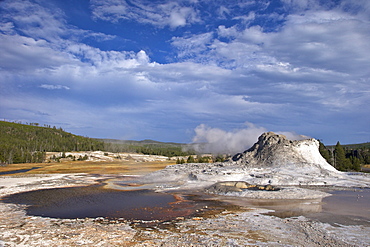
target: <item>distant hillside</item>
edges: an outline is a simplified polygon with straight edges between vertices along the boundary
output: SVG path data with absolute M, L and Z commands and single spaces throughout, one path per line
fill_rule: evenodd
M 151 144 L 149 145 L 155 144 L 164 145 L 183 146 L 192 145 L 190 144 L 186 144 L 170 142 L 163 142 L 147 139 L 139 141 L 131 140 L 127 140 L 109 139 L 99 139 L 107 143 L 112 143 L 123 144 L 142 145 Z
M 170 157 L 177 156 L 186 156 L 196 154 L 191 144 L 185 144 L 169 142 L 162 142 L 151 140 L 144 140 L 140 141 L 126 140 L 104 139 L 99 139 L 105 142 L 104 149 L 105 151 L 116 152 L 127 152 L 140 153 L 152 155 L 161 155 Z
M 104 142 L 99 140 L 75 135 L 64 131 L 60 128 L 52 127 L 39 127 L 38 124 L 27 125 L 23 124 L 0 121 L 0 163 L 10 164 L 13 163 L 23 163 L 42 162 L 45 152 L 81 151 L 79 150 L 87 151 L 102 150 L 104 147 Z
M 352 149 L 350 150 L 357 149 L 370 149 L 370 142 L 365 142 L 367 143 L 351 144 L 341 144 L 343 148 L 348 149 Z M 330 148 L 334 148 L 336 146 L 334 145 L 329 145 L 326 147 Z

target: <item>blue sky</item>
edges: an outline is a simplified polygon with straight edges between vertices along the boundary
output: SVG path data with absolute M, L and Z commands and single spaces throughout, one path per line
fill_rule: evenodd
M 218 135 L 224 136 L 215 140 L 223 143 L 235 135 L 256 136 L 264 131 L 272 131 L 293 135 L 299 134 L 321 139 L 326 144 L 368 142 L 370 137 L 370 1 L 366 0 L 292 0 L 262 1 L 182 0 L 175 1 L 131 0 L 5 0 L 0 2 L 0 119 L 34 122 L 60 127 L 72 133 L 91 137 L 140 140 L 145 139 L 181 142 L 212 140 Z

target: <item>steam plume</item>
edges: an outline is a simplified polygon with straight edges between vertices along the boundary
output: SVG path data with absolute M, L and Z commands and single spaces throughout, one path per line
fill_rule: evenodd
M 208 126 L 204 124 L 201 124 L 195 128 L 195 135 L 193 138 L 194 147 L 196 151 L 202 153 L 223 154 L 227 153 L 229 154 L 233 154 L 244 151 L 251 147 L 258 139 L 261 134 L 268 131 L 264 127 L 260 127 L 248 122 L 245 122 L 247 127 L 243 129 L 239 129 L 228 132 L 218 128 L 213 128 Z M 291 132 L 277 132 L 277 133 L 285 135 L 288 139 L 293 140 L 297 140 L 306 139 L 307 137 L 299 135 L 295 133 Z

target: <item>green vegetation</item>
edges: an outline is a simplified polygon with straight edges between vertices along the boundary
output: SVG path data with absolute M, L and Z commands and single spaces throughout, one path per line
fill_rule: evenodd
M 176 164 L 193 163 L 210 163 L 214 162 L 215 157 L 207 156 L 197 155 L 195 158 L 194 155 L 189 155 L 186 161 L 185 162 L 184 158 L 177 158 Z
M 341 145 L 339 140 L 335 146 L 331 146 L 325 147 L 325 145 L 320 142 L 319 150 L 321 154 L 327 161 L 330 164 L 340 171 L 360 171 L 362 166 L 367 165 L 365 164 L 370 164 L 370 143 L 357 144 L 345 145 Z
M 195 154 L 195 151 L 191 147 L 191 145 L 187 144 L 174 143 L 170 142 L 160 142 L 151 140 L 135 141 L 114 140 L 108 139 L 103 139 L 104 143 L 105 141 L 104 150 L 106 151 L 118 153 L 116 152 L 125 152 L 140 153 L 150 155 L 160 155 L 169 157 L 180 156 L 186 156 Z
M 185 162 L 185 160 L 183 158 L 179 159 L 181 158 L 177 158 L 176 163 L 177 164 L 184 164 Z
M 46 152 L 86 151 L 102 150 L 104 147 L 104 143 L 98 140 L 85 137 L 79 136 L 63 131 L 63 129 L 49 126 L 39 127 L 39 123 L 32 123 L 29 125 L 0 121 L 0 163 L 10 164 L 15 163 L 39 163 L 43 162 L 45 153 Z
M 150 140 L 138 141 L 126 141 L 106 139 L 94 139 L 76 135 L 63 131 L 63 129 L 49 126 L 40 127 L 40 124 L 36 123 L 24 124 L 0 121 L 0 164 L 25 163 L 39 163 L 43 162 L 45 156 L 45 152 L 60 152 L 83 151 L 90 151 L 103 150 L 109 152 L 126 152 L 139 153 L 151 155 L 161 155 L 169 157 L 178 156 L 187 156 L 195 154 L 190 145 L 186 144 L 158 142 Z M 77 159 L 74 156 L 74 160 L 83 160 L 87 157 L 81 157 Z

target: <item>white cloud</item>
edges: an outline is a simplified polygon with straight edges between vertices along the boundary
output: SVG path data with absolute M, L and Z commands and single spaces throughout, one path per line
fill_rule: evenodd
M 0 23 L 0 31 L 4 33 L 5 34 L 14 34 L 14 24 L 11 22 L 3 22 L 5 23 Z
M 277 131 L 276 133 L 278 134 L 282 134 L 282 135 L 286 136 L 287 139 L 292 140 L 300 140 L 309 139 L 310 137 L 303 135 L 298 134 L 294 132 L 283 132 L 285 131 L 281 132 Z
M 114 39 L 115 35 L 108 35 L 101 32 L 95 32 L 88 30 L 80 29 L 67 23 L 65 19 L 65 13 L 59 9 L 50 5 L 46 8 L 40 4 L 29 1 L 9 1 L 9 0 L 2 3 L 1 7 L 7 10 L 2 16 L 3 20 L 11 20 L 11 22 L 4 23 L 2 28 L 7 28 L 8 32 L 13 31 L 14 33 L 14 26 L 24 34 L 35 39 L 41 39 L 52 43 L 60 49 L 64 46 L 64 40 L 75 41 L 79 41 L 86 38 L 93 38 L 99 41 L 104 41 Z
M 16 23 L 18 29 L 22 30 L 25 34 L 37 38 L 52 40 L 58 38 L 59 36 L 67 31 L 66 24 L 63 18 L 63 14 L 60 10 L 55 8 L 52 12 L 38 4 L 35 4 L 29 1 L 5 1 L 2 3 L 2 7 L 7 10 L 3 16 L 3 18 L 7 18 L 11 20 L 15 25 Z
M 318 9 L 322 8 L 322 5 L 320 5 L 319 1 L 315 0 L 282 0 L 282 1 L 285 5 L 286 8 L 290 8 L 292 10 L 296 12 L 304 11 L 308 9 Z M 330 1 L 328 1 L 327 4 L 330 4 Z
M 46 41 L 41 39 L 36 40 L 36 39 L 18 35 L 4 35 L 0 34 L 0 40 L 1 44 L 0 49 L 1 56 L 0 57 L 0 68 L 8 70 L 32 70 L 40 68 L 53 67 L 60 66 L 67 63 L 70 64 L 76 64 L 80 63 L 69 54 L 54 49 L 53 45 Z
M 231 131 L 225 131 L 221 129 L 217 128 L 210 127 L 204 124 L 199 125 L 195 129 L 195 135 L 193 138 L 193 143 L 201 143 L 200 145 L 196 146 L 197 150 L 202 153 L 228 153 L 233 154 L 244 151 L 252 146 L 257 140 L 260 135 L 264 132 L 266 132 L 265 128 L 256 126 L 250 123 L 246 122 L 247 128 L 242 129 L 238 129 Z
M 194 19 L 195 14 L 194 13 L 193 9 L 187 7 L 183 7 L 181 8 L 176 8 L 170 12 L 169 21 L 169 23 L 170 27 L 174 28 L 184 26 L 186 25 L 188 20 Z
M 204 124 L 200 124 L 194 129 L 195 135 L 193 138 L 193 143 L 200 145 L 194 145 L 197 152 L 204 153 L 222 154 L 225 153 L 233 154 L 237 153 L 242 152 L 250 148 L 253 144 L 257 142 L 259 136 L 263 133 L 268 131 L 265 127 L 257 126 L 249 122 L 245 122 L 246 127 L 241 129 L 235 129 L 231 131 L 226 131 L 219 128 L 211 127 Z M 276 133 L 285 135 L 289 140 L 301 140 L 309 138 L 309 137 L 302 135 L 297 134 L 294 132 L 281 131 L 277 131 Z
M 362 80 L 369 81 L 370 45 L 367 41 L 370 37 L 370 27 L 365 19 L 360 15 L 352 15 L 337 8 L 331 9 L 327 6 L 323 7 L 312 1 L 301 1 L 300 15 L 296 14 L 288 15 L 283 26 L 275 32 L 266 32 L 259 26 L 246 27 L 242 32 L 238 26 L 229 27 L 219 26 L 217 34 L 212 40 L 206 40 L 196 39 L 199 35 L 186 39 L 179 38 L 172 43 L 180 50 L 181 58 L 191 61 L 214 64 L 240 72 L 243 77 L 240 82 L 234 84 L 234 80 L 228 82 L 229 90 L 235 94 L 242 94 L 248 90 L 253 92 L 251 100 L 263 100 L 266 96 L 280 95 L 277 101 L 286 102 L 287 95 L 290 102 L 302 102 L 302 106 L 313 99 L 315 104 L 323 103 L 328 107 L 333 106 L 332 110 L 345 106 L 350 107 L 349 93 L 342 93 L 334 87 L 338 84 L 345 88 L 347 84 L 356 91 L 350 94 L 355 95 L 362 95 L 362 91 L 369 91 L 363 88 Z M 275 93 L 267 91 L 263 97 L 258 97 L 258 92 L 262 94 L 261 85 L 279 90 Z M 293 92 L 291 87 L 276 87 L 279 83 L 296 87 L 301 89 Z M 364 104 L 364 97 L 356 97 L 356 104 Z M 317 85 L 318 91 L 305 90 L 305 88 L 313 88 L 309 85 Z M 311 6 L 317 11 L 303 11 L 307 6 Z M 195 47 L 190 48 L 193 40 L 197 40 Z M 228 37 L 230 41 L 220 41 Z M 243 91 L 239 88 L 243 83 Z M 341 104 L 335 103 L 340 100 Z
M 226 19 L 226 15 L 229 15 L 230 14 L 230 10 L 226 7 L 224 6 L 220 6 L 218 10 L 218 12 L 219 16 L 223 19 Z
M 255 20 L 256 17 L 255 12 L 252 11 L 248 13 L 248 15 L 237 16 L 232 19 L 236 20 L 241 20 L 243 22 L 249 22 Z
M 129 20 L 134 20 L 141 23 L 148 23 L 162 28 L 166 26 L 173 28 L 181 27 L 190 24 L 195 23 L 200 21 L 196 10 L 190 6 L 183 6 L 178 2 L 170 1 L 166 1 L 162 4 L 158 4 L 151 1 L 144 1 L 146 0 L 131 2 L 129 4 L 124 0 L 111 0 L 107 1 L 99 0 L 91 1 L 91 7 L 93 11 L 93 18 L 113 22 L 117 22 L 122 19 Z
M 178 57 L 181 58 L 186 58 L 197 57 L 201 56 L 202 52 L 209 50 L 207 46 L 211 43 L 213 36 L 213 32 L 208 32 L 210 33 L 205 33 L 197 35 L 193 35 L 189 37 L 173 37 L 171 41 L 173 41 L 171 43 L 178 51 Z
M 40 85 L 40 88 L 48 89 L 49 90 L 59 90 L 63 89 L 66 90 L 70 90 L 70 88 L 66 86 L 60 85 L 45 84 L 41 84 L 43 85 Z
M 266 51 L 269 51 L 281 60 L 285 60 L 296 66 L 326 69 L 344 73 L 358 73 L 364 70 L 370 54 L 370 44 L 365 41 L 369 38 L 370 26 L 361 20 L 347 20 L 339 18 L 327 19 L 323 22 L 321 17 L 317 18 L 316 14 L 311 15 L 307 13 L 307 19 L 312 18 L 310 22 L 297 23 L 296 19 L 288 22 L 282 31 L 273 35 L 269 36 L 269 40 L 266 40 Z M 346 18 L 346 13 L 342 18 Z
M 137 60 L 140 64 L 145 65 L 146 65 L 150 62 L 150 58 L 148 56 L 145 51 L 142 50 L 138 52 L 136 56 L 137 56 Z

